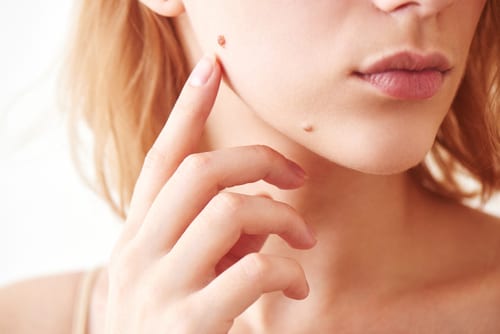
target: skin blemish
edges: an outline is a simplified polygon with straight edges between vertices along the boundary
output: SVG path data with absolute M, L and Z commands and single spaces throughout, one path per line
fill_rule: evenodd
M 312 132 L 314 129 L 313 125 L 311 123 L 307 122 L 303 122 L 301 125 L 302 130 L 306 132 Z
M 226 40 L 224 35 L 219 35 L 217 39 L 218 44 L 223 48 L 225 48 L 226 44 Z

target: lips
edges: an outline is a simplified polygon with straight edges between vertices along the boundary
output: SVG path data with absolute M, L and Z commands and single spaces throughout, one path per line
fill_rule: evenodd
M 424 55 L 408 52 L 402 52 L 382 59 L 363 68 L 355 73 L 359 78 L 368 83 L 382 93 L 396 99 L 409 100 L 418 100 L 431 98 L 439 91 L 443 83 L 445 74 L 451 69 L 449 61 L 441 54 L 435 53 Z

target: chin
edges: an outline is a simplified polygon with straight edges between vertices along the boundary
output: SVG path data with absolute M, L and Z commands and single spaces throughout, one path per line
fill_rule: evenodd
M 309 147 L 318 149 L 316 153 L 341 166 L 367 174 L 382 175 L 400 174 L 416 166 L 422 162 L 433 147 L 440 124 L 441 118 L 433 117 L 425 117 L 423 112 L 416 116 L 405 113 L 411 116 L 406 118 L 398 117 L 392 117 L 380 122 L 380 118 L 376 121 L 371 120 L 367 122 L 356 120 L 354 128 L 346 122 L 346 127 L 338 131 L 319 131 L 318 136 L 307 143 Z M 397 115 L 404 115 L 403 112 Z
M 380 175 L 390 175 L 399 174 L 404 172 L 418 165 L 424 159 L 425 155 L 423 157 L 419 157 L 419 159 L 393 159 L 382 161 L 372 161 L 364 163 L 359 163 L 355 165 L 347 166 L 343 166 L 365 174 Z
M 356 145 L 346 148 L 341 152 L 316 152 L 325 158 L 338 165 L 367 174 L 378 175 L 389 175 L 402 173 L 416 166 L 423 161 L 433 144 L 434 140 L 415 142 L 410 142 L 403 139 L 393 142 L 378 143 L 373 141 L 365 143 L 363 146 Z

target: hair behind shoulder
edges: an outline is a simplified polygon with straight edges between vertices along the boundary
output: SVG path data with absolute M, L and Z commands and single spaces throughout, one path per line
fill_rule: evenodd
M 145 156 L 165 121 L 187 76 L 187 67 L 183 52 L 172 24 L 168 19 L 157 15 L 148 10 L 137 1 L 111 0 L 80 1 L 76 9 L 77 22 L 70 36 L 69 49 L 61 83 L 63 103 L 70 109 L 70 128 L 74 157 L 79 166 L 79 125 L 81 119 L 85 120 L 93 135 L 93 154 L 95 165 L 95 173 L 97 190 L 123 218 Z

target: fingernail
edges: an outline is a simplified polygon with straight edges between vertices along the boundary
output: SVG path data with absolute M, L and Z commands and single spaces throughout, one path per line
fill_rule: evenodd
M 291 169 L 296 176 L 300 179 L 306 179 L 306 172 L 298 165 L 294 162 L 290 160 L 288 160 L 288 163 Z
M 214 68 L 214 58 L 209 56 L 205 56 L 199 61 L 193 70 L 188 80 L 189 84 L 194 87 L 200 87 L 206 84 L 212 73 Z

